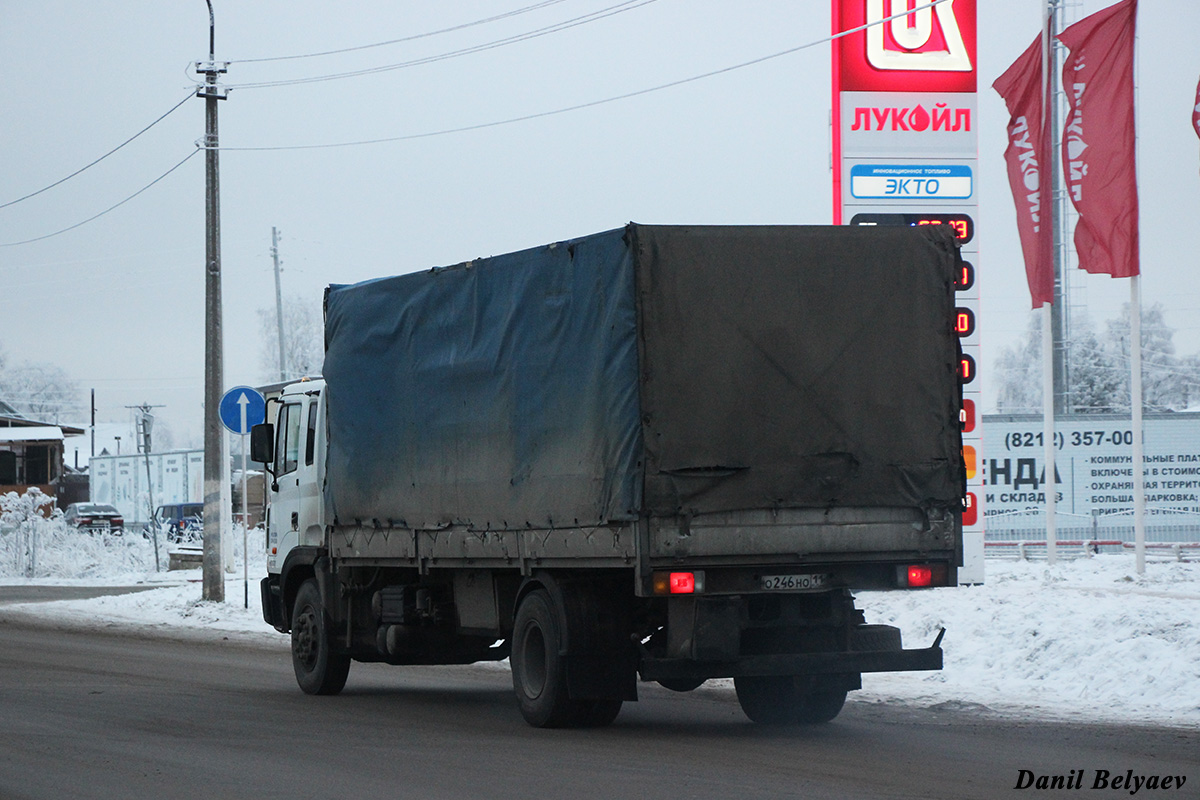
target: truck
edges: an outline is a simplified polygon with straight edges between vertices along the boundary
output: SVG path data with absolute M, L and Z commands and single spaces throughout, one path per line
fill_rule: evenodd
M 352 661 L 412 666 L 509 660 L 519 713 L 534 727 L 607 726 L 646 681 L 683 693 L 713 679 L 732 679 L 738 701 L 751 721 L 773 724 L 821 723 L 834 718 L 866 672 L 942 669 L 942 629 L 928 646 L 905 650 L 897 627 L 868 623 L 852 592 L 954 586 L 961 563 L 965 478 L 961 432 L 961 346 L 954 329 L 955 281 L 963 266 L 953 236 L 934 228 L 803 226 L 673 226 L 630 224 L 622 228 L 505 255 L 326 289 L 324 378 L 287 385 L 251 438 L 251 453 L 271 474 L 262 603 L 264 621 L 289 635 L 299 687 L 309 694 L 336 694 L 344 688 Z

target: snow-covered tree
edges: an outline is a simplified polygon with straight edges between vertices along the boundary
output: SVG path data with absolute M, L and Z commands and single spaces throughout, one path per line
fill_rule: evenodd
M 318 304 L 296 296 L 285 296 L 283 300 L 284 374 L 288 380 L 309 376 L 319 375 L 323 364 L 324 349 L 322 315 Z M 280 378 L 279 355 L 279 342 L 276 309 L 272 307 L 259 310 L 261 341 L 261 364 L 268 381 L 276 381 Z
M 1179 369 L 1181 373 L 1180 389 L 1182 394 L 1180 406 L 1180 410 L 1192 410 L 1200 407 L 1200 354 L 1193 354 L 1180 358 Z
M 1184 407 L 1188 401 L 1184 397 L 1187 381 L 1186 366 L 1176 355 L 1173 340 L 1175 330 L 1166 325 L 1164 309 L 1161 303 L 1157 303 L 1141 310 L 1141 342 L 1144 409 L 1152 411 L 1176 410 Z M 1119 318 L 1107 321 L 1105 346 L 1119 369 L 1119 384 L 1114 405 L 1121 410 L 1127 411 L 1130 407 L 1131 345 L 1129 304 L 1125 304 Z
M 1080 316 L 1073 320 L 1068 364 L 1069 390 L 1068 404 L 1072 413 L 1100 413 L 1112 411 L 1120 403 L 1121 367 L 1109 349 L 1101 344 L 1087 317 Z M 996 409 L 1001 413 L 1040 413 L 1042 409 L 1042 313 L 1032 313 L 1025 335 L 1017 343 L 1002 350 L 996 362 L 999 384 Z M 1126 393 L 1125 408 L 1129 405 Z
M 1071 413 L 1081 414 L 1113 412 L 1122 385 L 1121 368 L 1118 363 L 1103 346 L 1093 330 L 1089 321 L 1085 317 L 1074 322 L 1072 330 L 1072 340 L 1069 351 L 1070 356 L 1069 371 L 1071 389 L 1069 399 Z
M 1042 409 L 1041 322 L 1042 316 L 1039 312 L 1030 315 L 1026 333 L 1018 342 L 1003 349 L 996 360 L 996 372 L 998 376 L 997 411 L 1004 414 L 1036 413 Z
M 55 423 L 79 417 L 83 412 L 79 387 L 61 368 L 51 365 L 26 362 L 16 366 L 6 366 L 6 362 L 0 357 L 0 397 L 21 414 L 32 419 Z

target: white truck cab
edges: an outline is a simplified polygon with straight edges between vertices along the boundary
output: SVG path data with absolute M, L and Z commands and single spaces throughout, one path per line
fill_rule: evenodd
M 320 379 L 302 381 L 286 386 L 276 402 L 274 451 L 270 466 L 272 478 L 269 488 L 269 511 L 267 521 L 267 571 L 278 576 L 289 552 L 297 546 L 317 546 L 322 544 L 324 525 L 321 489 L 323 484 L 325 439 L 324 405 L 321 400 L 325 384 Z

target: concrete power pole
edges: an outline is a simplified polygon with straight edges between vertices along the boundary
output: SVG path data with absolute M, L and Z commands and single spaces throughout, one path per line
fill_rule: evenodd
M 222 490 L 225 436 L 219 414 L 224 382 L 223 377 L 219 192 L 218 103 L 224 96 L 217 84 L 218 75 L 226 71 L 226 65 L 215 62 L 215 20 L 211 0 L 207 0 L 210 22 L 209 62 L 197 65 L 197 72 L 206 76 L 205 84 L 197 93 L 206 101 L 206 128 L 204 141 L 206 153 L 206 254 L 204 455 L 203 484 L 204 497 L 202 595 L 205 601 L 224 602 L 224 577 L 222 571 Z
M 280 382 L 284 382 L 288 380 L 285 357 L 285 348 L 281 286 L 281 270 L 278 246 L 278 233 L 277 228 L 272 226 L 272 246 L 271 250 L 274 266 L 275 287 L 276 299 Z

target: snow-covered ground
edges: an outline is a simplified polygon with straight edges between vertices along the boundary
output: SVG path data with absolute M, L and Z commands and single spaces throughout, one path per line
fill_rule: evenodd
M 945 669 L 940 672 L 865 675 L 859 700 L 937 705 L 979 704 L 1002 714 L 1200 726 L 1200 563 L 1148 560 L 1144 576 L 1138 576 L 1132 552 L 1059 561 L 1053 568 L 1042 562 L 988 560 L 986 585 L 914 592 L 861 593 L 857 596 L 869 621 L 900 626 L 907 647 L 922 646 L 933 639 L 938 627 L 945 627 Z
M 857 595 L 869 622 L 894 624 L 902 629 L 907 647 L 926 647 L 944 626 L 945 670 L 936 673 L 865 674 L 863 690 L 850 695 L 856 703 L 902 703 L 914 707 L 976 708 L 983 714 L 1200 727 L 1200 564 L 1149 559 L 1144 576 L 1136 576 L 1134 555 L 1126 553 L 1061 560 L 1054 568 L 1042 562 L 988 560 L 986 585 L 902 592 L 864 592 Z M 37 578 L 23 577 L 16 560 L 0 556 L 0 584 L 113 585 L 164 584 L 149 591 L 90 599 L 0 606 L 0 616 L 36 616 L 56 624 L 121 627 L 156 635 L 242 638 L 284 648 L 288 640 L 262 622 L 256 584 L 265 568 L 251 561 L 248 608 L 244 608 L 241 564 L 227 579 L 225 604 L 201 601 L 200 571 L 154 572 L 146 541 L 88 544 L 87 552 L 53 553 L 44 544 Z M 732 682 L 712 682 L 719 692 Z M 45 567 L 57 563 L 58 577 Z

